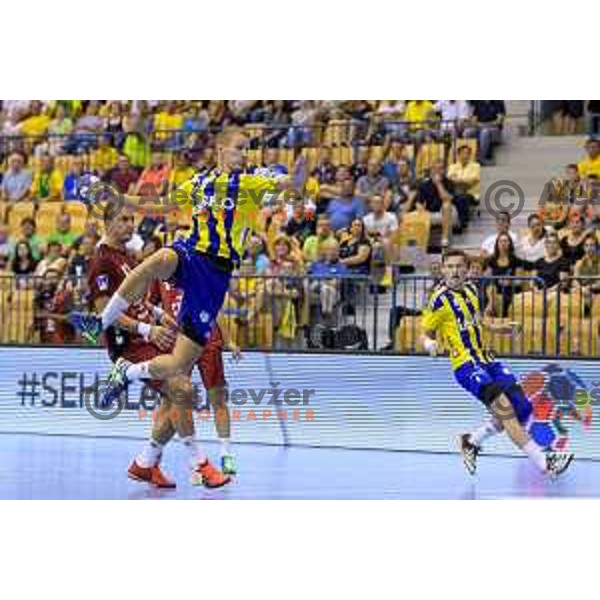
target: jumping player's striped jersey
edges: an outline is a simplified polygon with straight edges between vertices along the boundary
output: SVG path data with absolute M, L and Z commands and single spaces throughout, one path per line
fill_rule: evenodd
M 427 307 L 423 313 L 422 326 L 425 331 L 439 333 L 444 347 L 448 350 L 453 369 L 456 370 L 468 362 L 473 362 L 477 364 L 486 364 L 492 362 L 493 358 L 485 348 L 482 326 L 481 311 L 477 288 L 473 283 L 467 283 L 459 290 L 453 290 L 445 285 L 439 285 L 431 295 Z
M 198 174 L 180 186 L 187 196 L 186 202 L 192 206 L 192 228 L 187 237 L 188 244 L 199 252 L 228 259 L 238 266 L 251 232 L 257 230 L 262 211 L 263 200 L 265 193 L 276 190 L 278 182 L 275 178 L 262 175 L 246 173 L 242 170 L 221 171 L 213 168 L 210 172 Z

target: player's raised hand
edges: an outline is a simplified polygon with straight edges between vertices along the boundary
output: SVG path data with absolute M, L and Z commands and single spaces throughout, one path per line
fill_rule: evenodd
M 439 352 L 438 344 L 436 340 L 428 337 L 429 336 L 423 336 L 423 345 L 426 351 L 433 357 L 437 356 Z
M 176 338 L 176 333 L 172 329 L 162 326 L 153 326 L 151 332 L 150 337 L 150 341 L 156 345 L 161 351 L 169 351 L 172 347 Z
M 234 343 L 230 343 L 229 345 L 229 349 L 231 353 L 232 360 L 236 363 L 238 363 L 243 357 L 242 352 L 241 354 L 241 349 L 238 345 Z

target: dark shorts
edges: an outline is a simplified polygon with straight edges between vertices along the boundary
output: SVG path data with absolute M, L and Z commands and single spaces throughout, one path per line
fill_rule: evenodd
M 232 270 L 224 267 L 214 259 L 189 247 L 187 240 L 179 240 L 171 246 L 178 256 L 178 266 L 172 278 L 172 283 L 184 293 L 178 319 L 181 331 L 185 336 L 201 346 L 205 346 L 210 337 L 216 322 L 217 315 L 222 307 L 229 286 Z
M 508 368 L 498 361 L 487 364 L 481 364 L 467 363 L 455 371 L 455 378 L 462 387 L 484 403 L 487 403 L 486 391 L 490 390 L 490 385 L 506 394 L 510 401 L 519 422 L 523 425 L 527 422 L 532 412 L 532 404 L 525 395 L 516 378 Z

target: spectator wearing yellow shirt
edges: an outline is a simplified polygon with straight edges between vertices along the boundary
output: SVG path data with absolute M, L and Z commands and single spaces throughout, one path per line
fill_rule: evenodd
M 187 152 L 177 153 L 175 160 L 175 165 L 170 174 L 169 179 L 169 189 L 172 190 L 177 188 L 192 177 L 196 171 L 192 165 L 192 156 Z
M 450 165 L 448 169 L 448 178 L 454 185 L 455 196 L 454 203 L 457 208 L 463 226 L 467 224 L 469 219 L 469 206 L 479 204 L 481 173 L 481 167 L 479 163 L 473 160 L 471 147 L 463 145 L 458 148 L 458 161 Z
M 31 194 L 34 199 L 49 200 L 60 200 L 63 187 L 63 177 L 58 169 L 54 168 L 53 157 L 47 156 L 42 156 L 40 170 L 35 174 L 31 189 Z
M 107 172 L 116 166 L 119 156 L 118 151 L 110 145 L 113 136 L 109 134 L 105 134 L 99 138 L 99 146 L 91 155 L 91 167 L 99 172 L 101 175 Z
M 128 158 L 131 165 L 138 168 L 144 168 L 150 163 L 150 154 L 148 144 L 144 135 L 141 131 L 134 130 L 128 133 L 125 140 L 123 148 L 123 154 Z
M 184 121 L 183 115 L 177 112 L 177 104 L 173 101 L 166 102 L 164 110 L 155 115 L 153 124 L 155 133 L 155 142 L 157 146 L 170 150 L 176 150 L 181 144 L 180 139 Z
M 580 176 L 585 179 L 592 175 L 600 179 L 600 139 L 594 138 L 589 138 L 586 143 L 586 147 L 587 157 L 578 163 L 578 171 Z
M 30 109 L 30 114 L 26 119 L 21 122 L 20 127 L 21 132 L 27 136 L 43 136 L 47 131 L 51 121 L 50 117 L 47 115 L 42 113 L 43 107 L 42 103 L 39 101 L 32 101 Z
M 423 142 L 426 136 L 425 131 L 428 127 L 425 122 L 436 119 L 435 109 L 433 103 L 428 100 L 412 100 L 407 103 L 404 119 L 409 122 L 409 130 L 412 134 L 416 142 Z

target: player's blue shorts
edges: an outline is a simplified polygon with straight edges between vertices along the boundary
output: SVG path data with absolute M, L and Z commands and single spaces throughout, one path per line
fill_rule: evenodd
M 178 322 L 184 335 L 203 347 L 210 337 L 230 284 L 232 269 L 222 265 L 220 259 L 214 259 L 189 247 L 187 240 L 178 240 L 172 244 L 172 248 L 177 254 L 179 259 L 177 268 L 172 278 L 173 284 L 183 292 L 182 302 L 178 316 Z
M 508 368 L 498 361 L 485 364 L 467 363 L 455 371 L 455 377 L 458 383 L 465 389 L 485 404 L 487 400 L 486 391 L 490 390 L 489 386 L 493 383 L 495 388 L 504 392 L 509 399 L 519 422 L 523 425 L 527 422 L 532 412 L 532 404 L 525 395 L 516 378 Z

